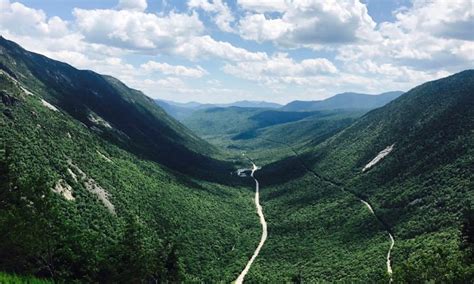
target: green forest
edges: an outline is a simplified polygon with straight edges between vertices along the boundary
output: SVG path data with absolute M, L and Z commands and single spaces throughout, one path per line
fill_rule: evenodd
M 237 169 L 252 167 L 247 157 L 261 168 L 254 174 L 260 185 L 260 200 L 268 227 L 268 238 L 244 281 L 252 283 L 388 282 L 401 283 L 471 283 L 474 279 L 474 84 L 474 70 L 469 70 L 418 86 L 377 109 L 325 109 L 314 111 L 292 111 L 234 107 L 199 110 L 184 120 L 185 126 L 170 116 L 151 99 L 114 78 L 82 70 L 25 50 L 13 42 L 0 37 L 0 245 L 0 283 L 209 283 L 234 281 L 247 263 L 260 239 L 261 229 L 254 202 L 255 187 L 253 179 L 238 177 Z M 387 256 L 390 246 L 389 233 L 395 241 L 389 260 L 394 273 L 388 273 Z M 368 167 L 369 163 L 388 147 L 391 152 Z

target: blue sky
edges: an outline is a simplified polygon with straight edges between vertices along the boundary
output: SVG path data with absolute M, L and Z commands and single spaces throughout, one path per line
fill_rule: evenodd
M 445 76 L 472 67 L 474 58 L 474 14 L 472 0 L 340 0 L 336 1 L 322 0 L 181 0 L 105 0 L 100 1 L 80 0 L 24 0 L 20 1 L 0 0 L 0 35 L 17 42 L 28 49 L 71 64 L 81 69 L 91 69 L 97 72 L 112 75 L 152 97 L 182 102 L 193 101 L 221 103 L 243 100 L 263 100 L 284 103 L 294 100 L 313 100 L 322 99 L 341 92 L 352 91 L 374 94 L 394 90 L 407 90 L 423 82 Z

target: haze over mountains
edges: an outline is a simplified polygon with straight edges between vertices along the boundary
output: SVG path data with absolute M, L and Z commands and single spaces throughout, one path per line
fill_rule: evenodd
M 272 103 L 261 101 L 238 101 L 233 103 L 225 104 L 203 104 L 195 102 L 181 103 L 174 102 L 170 101 L 166 101 L 158 99 L 154 101 L 165 110 L 169 114 L 175 118 L 179 120 L 185 119 L 194 113 L 195 111 L 200 110 L 213 108 L 220 107 L 224 108 L 227 107 L 235 107 L 258 108 L 279 108 L 282 106 L 276 103 Z
M 369 110 L 380 107 L 400 96 L 404 92 L 398 91 L 392 91 L 394 92 L 389 92 L 373 95 L 354 93 L 343 93 L 335 95 L 327 99 L 319 101 L 293 101 L 282 107 L 283 110 L 292 111 L 305 111 L 328 110 L 342 109 L 363 110 Z
M 268 227 L 268 237 L 244 279 L 250 282 L 369 282 L 420 283 L 428 282 L 469 283 L 474 279 L 474 146 L 474 70 L 468 70 L 418 86 L 405 93 L 393 92 L 375 96 L 347 93 L 317 102 L 294 102 L 282 107 L 260 102 L 241 102 L 236 106 L 179 105 L 154 101 L 141 92 L 130 88 L 115 78 L 76 68 L 29 51 L 2 37 L 0 41 L 0 233 L 0 272 L 0 282 L 14 274 L 59 282 L 165 282 L 230 282 L 236 280 L 248 262 L 261 238 L 261 228 L 253 201 L 256 181 L 260 188 L 260 202 Z M 254 174 L 255 180 L 237 176 L 237 169 L 249 170 L 254 164 L 262 168 Z M 183 118 L 182 109 L 194 111 Z M 171 116 L 182 118 L 183 124 Z
M 404 93 L 400 91 L 394 91 L 376 95 L 372 95 L 355 93 L 344 93 L 338 94 L 326 99 L 317 101 L 293 101 L 285 105 L 261 101 L 242 101 L 226 104 L 201 104 L 196 102 L 182 103 L 178 103 L 170 101 L 155 100 L 160 106 L 172 116 L 181 121 L 190 117 L 196 111 L 214 108 L 226 108 L 233 107 L 250 108 L 273 109 L 278 109 L 284 111 L 307 111 L 338 110 L 363 110 L 367 111 L 382 106 Z

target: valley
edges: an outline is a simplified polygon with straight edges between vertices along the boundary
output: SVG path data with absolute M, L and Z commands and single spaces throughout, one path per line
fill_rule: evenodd
M 0 218 L 0 273 L 0 279 L 22 275 L 55 282 L 89 282 L 166 283 L 199 282 L 269 283 L 334 282 L 421 283 L 427 282 L 467 283 L 474 278 L 472 231 L 474 146 L 474 70 L 468 70 L 417 86 L 404 93 L 396 91 L 377 95 L 342 93 L 321 101 L 297 101 L 284 105 L 255 101 L 242 101 L 231 105 L 182 104 L 154 100 L 114 78 L 74 67 L 29 51 L 2 37 L 0 41 Z

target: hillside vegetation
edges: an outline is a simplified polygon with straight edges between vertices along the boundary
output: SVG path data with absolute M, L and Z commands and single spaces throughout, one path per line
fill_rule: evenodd
M 29 52 L 12 42 L 0 37 L 0 47 L 2 51 L 0 58 L 0 66 L 5 73 L 10 75 L 13 79 L 21 81 L 24 87 L 58 108 L 97 133 L 104 139 L 136 155 L 202 178 L 211 177 L 201 170 L 202 166 L 212 169 L 226 167 L 228 171 L 232 167 L 209 157 L 218 155 L 217 149 L 198 137 L 156 105 L 154 101 L 137 90 L 131 89 L 115 78 L 98 74 L 87 70 L 78 70 L 67 64 L 49 59 L 41 55 Z
M 342 131 L 321 143 L 309 143 L 295 148 L 292 157 L 267 165 L 259 172 L 262 189 L 262 197 L 272 235 L 262 253 L 253 275 L 255 280 L 300 279 L 311 281 L 334 281 L 345 279 L 372 281 L 385 278 L 385 256 L 390 244 L 386 229 L 393 233 L 396 241 L 392 254 L 393 280 L 399 282 L 415 282 L 436 281 L 461 283 L 474 279 L 472 223 L 474 196 L 474 152 L 470 145 L 474 145 L 474 71 L 470 70 L 436 81 L 430 82 L 415 88 L 384 107 L 370 112 Z M 393 151 L 366 172 L 361 171 L 378 153 L 393 144 Z M 360 196 L 371 203 L 377 217 L 373 217 L 360 201 Z
M 122 93 L 115 90 L 107 81 L 120 88 L 127 88 L 113 78 L 102 79 L 98 74 L 87 75 L 68 66 L 28 52 L 3 39 L 1 47 L 0 96 L 0 229 L 0 271 L 17 274 L 33 275 L 62 282 L 80 281 L 87 282 L 127 282 L 156 281 L 160 282 L 233 280 L 251 253 L 258 234 L 258 220 L 254 219 L 250 192 L 241 179 L 234 178 L 226 168 L 207 168 L 205 163 L 192 163 L 184 157 L 192 170 L 202 166 L 199 176 L 206 174 L 211 181 L 216 176 L 225 177 L 225 183 L 217 183 L 188 174 L 187 169 L 167 167 L 166 156 L 171 154 L 180 163 L 180 156 L 202 147 L 211 150 L 207 143 L 194 136 L 154 105 L 148 109 L 147 98 L 137 92 L 126 90 Z M 81 91 L 97 89 L 96 83 L 103 88 L 104 94 L 96 99 L 108 104 L 102 109 L 93 105 L 94 98 L 79 100 Z M 112 102 L 117 102 L 116 108 L 130 113 L 131 124 L 121 120 L 129 116 L 112 117 L 108 113 Z M 163 126 L 148 125 L 142 130 L 136 128 L 146 121 Z M 86 113 L 92 113 L 89 107 L 94 107 L 94 119 L 88 120 Z M 87 84 L 80 81 L 80 76 L 92 76 Z M 160 135 L 164 136 L 152 142 L 149 136 Z M 72 100 L 78 100 L 77 110 L 72 107 Z M 55 80 L 66 80 L 70 84 L 59 84 Z M 146 145 L 151 148 L 144 152 L 138 151 Z M 160 127 L 168 132 L 160 132 L 153 127 Z M 36 65 L 30 60 L 40 60 L 41 64 Z M 79 76 L 78 80 L 71 80 L 73 75 Z M 164 149 L 170 153 L 159 154 Z
M 474 277 L 474 69 L 418 86 L 377 109 L 344 109 L 301 111 L 237 107 L 221 107 L 195 111 L 185 122 L 188 128 L 170 116 L 151 99 L 114 78 L 82 70 L 25 50 L 14 43 L 0 37 L 0 235 L 0 282 L 54 283 L 200 283 L 231 282 L 239 275 L 258 244 L 261 230 L 253 201 L 255 184 L 251 179 L 237 177 L 235 170 L 253 163 L 263 168 L 254 173 L 260 187 L 260 200 L 268 227 L 268 238 L 245 278 L 249 283 L 362 283 L 472 283 Z M 394 246 L 387 257 L 392 244 L 389 235 L 394 237 Z

